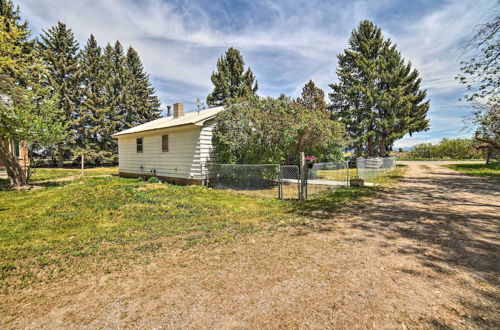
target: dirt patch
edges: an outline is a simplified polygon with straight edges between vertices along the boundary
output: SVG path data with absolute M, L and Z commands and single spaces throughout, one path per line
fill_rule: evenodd
M 6 327 L 62 327 L 111 328 L 123 327 L 238 328 L 494 328 L 500 327 L 498 277 L 500 190 L 498 183 L 485 179 L 468 177 L 430 163 L 430 170 L 411 163 L 405 179 L 394 192 L 385 194 L 356 208 L 330 218 L 311 218 L 294 227 L 284 227 L 279 231 L 247 235 L 238 241 L 157 252 L 153 262 L 133 266 L 122 272 L 88 274 L 20 292 L 12 292 L 2 295 L 0 324 Z

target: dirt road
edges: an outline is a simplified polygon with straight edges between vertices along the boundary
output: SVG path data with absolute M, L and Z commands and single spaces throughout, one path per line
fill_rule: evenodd
M 499 182 L 465 176 L 438 165 L 410 164 L 405 179 L 396 189 L 350 211 L 334 216 L 320 214 L 301 225 L 279 231 L 246 236 L 242 241 L 171 251 L 145 267 L 134 267 L 121 274 L 99 275 L 68 281 L 42 294 L 34 292 L 32 299 L 19 304 L 17 308 L 23 311 L 17 319 L 8 321 L 11 327 L 61 327 L 116 328 L 120 327 L 211 328 L 389 328 L 393 329 L 418 328 L 500 328 L 499 309 L 499 257 L 500 187 Z

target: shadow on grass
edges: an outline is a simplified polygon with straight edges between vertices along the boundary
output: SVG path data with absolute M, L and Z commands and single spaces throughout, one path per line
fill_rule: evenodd
M 399 165 L 396 169 L 372 180 L 378 185 L 370 187 L 341 187 L 335 190 L 327 191 L 304 202 L 294 202 L 292 210 L 296 214 L 313 218 L 324 219 L 331 218 L 337 212 L 348 207 L 361 209 L 365 206 L 363 202 L 364 198 L 375 195 L 378 193 L 384 193 L 392 190 L 393 185 L 402 180 L 407 167 L 404 165 Z

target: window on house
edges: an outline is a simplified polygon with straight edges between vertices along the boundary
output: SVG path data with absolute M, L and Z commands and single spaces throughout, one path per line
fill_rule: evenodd
M 14 157 L 19 158 L 20 156 L 20 145 L 19 141 L 13 141 L 12 144 L 12 153 Z
M 162 135 L 162 152 L 167 152 L 169 151 L 168 140 L 168 134 L 166 135 Z
M 142 153 L 143 151 L 143 138 L 137 138 L 136 141 L 136 149 L 138 153 Z

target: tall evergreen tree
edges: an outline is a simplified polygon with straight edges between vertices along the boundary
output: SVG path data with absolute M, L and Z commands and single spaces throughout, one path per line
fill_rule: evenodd
M 57 95 L 59 99 L 59 107 L 63 112 L 70 131 L 70 139 L 64 144 L 58 145 L 58 166 L 62 167 L 65 153 L 75 141 L 76 137 L 76 128 L 79 119 L 78 110 L 80 96 L 78 56 L 79 46 L 71 30 L 64 23 L 58 22 L 58 24 L 48 30 L 43 32 L 39 45 L 40 54 L 48 71 L 48 79 L 46 83 L 50 87 L 52 95 Z
M 337 71 L 339 78 L 339 83 L 329 85 L 333 90 L 330 96 L 332 103 L 331 109 L 334 116 L 345 124 L 347 131 L 353 142 L 352 146 L 358 154 L 370 156 L 386 156 L 392 149 L 393 143 L 405 135 L 427 130 L 429 126 L 426 116 L 429 106 L 429 102 L 425 101 L 426 91 L 420 89 L 420 80 L 418 71 L 412 68 L 411 64 L 405 61 L 390 40 L 384 40 L 380 29 L 371 22 L 366 20 L 361 22 L 357 29 L 353 31 L 349 41 L 349 48 L 345 49 L 344 53 L 338 55 L 339 65 Z
M 102 49 L 98 44 L 94 36 L 91 34 L 84 48 L 80 53 L 79 59 L 80 61 L 79 65 L 81 69 L 80 82 L 82 88 L 80 109 L 77 129 L 78 133 L 78 150 L 74 153 L 79 154 L 83 153 L 88 161 L 93 161 L 96 163 L 109 162 L 113 161 L 113 155 L 112 151 L 104 149 L 102 145 L 102 135 L 103 127 L 106 123 L 106 118 L 109 110 L 105 91 L 106 77 L 103 61 Z
M 226 104 L 231 99 L 244 99 L 255 95 L 258 89 L 258 84 L 255 80 L 255 76 L 249 67 L 245 72 L 245 63 L 241 54 L 237 49 L 230 47 L 225 54 L 218 59 L 217 64 L 217 72 L 213 72 L 211 76 L 211 80 L 214 86 L 212 93 L 207 98 L 207 104 L 210 106 L 218 106 Z
M 102 69 L 105 76 L 105 84 L 104 89 L 106 101 L 106 112 L 103 123 L 101 133 L 101 149 L 108 150 L 117 153 L 117 146 L 116 142 L 111 135 L 129 126 L 124 126 L 125 116 L 125 111 L 126 107 L 124 102 L 125 98 L 125 87 L 127 84 L 125 73 L 125 56 L 120 42 L 116 41 L 114 47 L 108 43 L 104 49 Z
M 144 69 L 138 54 L 132 47 L 129 47 L 126 56 L 125 64 L 126 68 L 125 72 L 127 84 L 126 89 L 126 96 L 125 103 L 126 107 L 125 112 L 125 116 L 126 128 L 147 122 L 161 117 L 160 101 L 155 94 L 155 90 L 151 85 L 149 79 L 149 75 L 144 72 Z
M 301 97 L 298 98 L 298 102 L 302 105 L 309 109 L 314 110 L 326 110 L 328 106 L 325 100 L 325 94 L 323 90 L 315 85 L 315 83 L 311 80 L 305 84 L 302 90 Z

